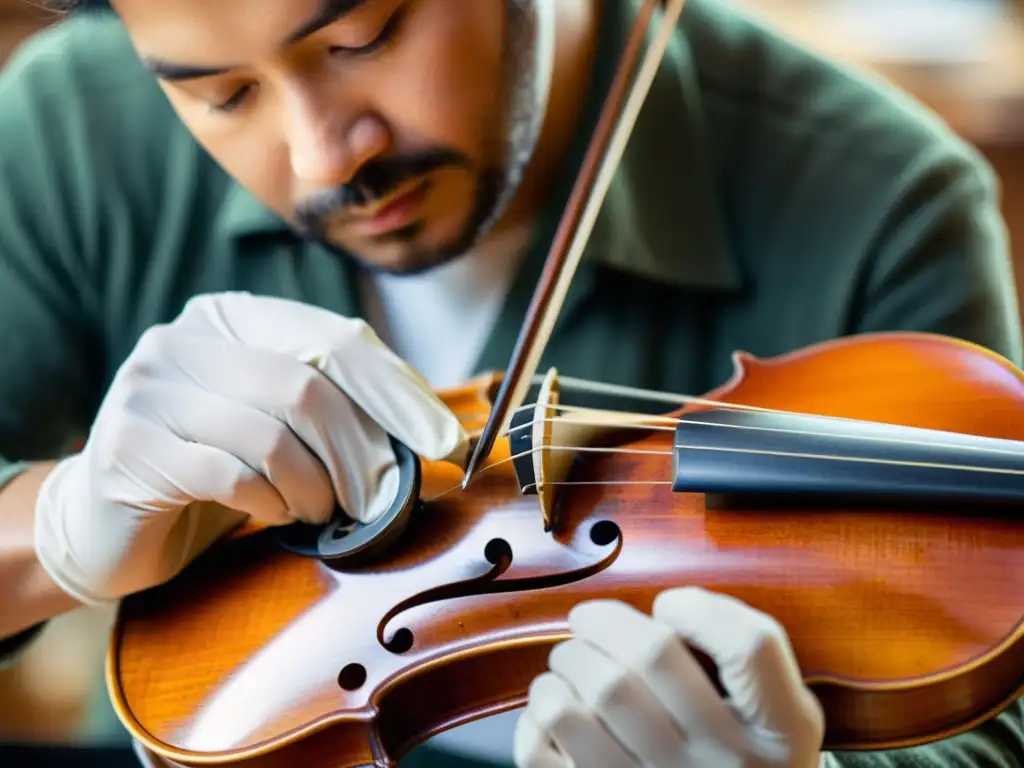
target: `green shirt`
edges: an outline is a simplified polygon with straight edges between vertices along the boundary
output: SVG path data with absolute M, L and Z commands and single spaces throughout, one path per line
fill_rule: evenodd
M 635 131 L 543 361 L 569 376 L 697 395 L 728 379 L 734 349 L 767 357 L 844 334 L 895 329 L 927 330 L 970 339 L 1022 363 L 1020 322 L 995 176 L 979 155 L 925 111 L 885 85 L 868 81 L 803 52 L 720 2 L 691 0 Z M 85 435 L 112 376 L 147 327 L 174 319 L 191 295 L 237 289 L 294 298 L 351 316 L 362 313 L 351 263 L 294 235 L 283 222 L 227 177 L 177 120 L 155 82 L 140 65 L 117 19 L 88 13 L 43 33 L 23 48 L 0 75 L 0 321 L 4 342 L 0 366 L 0 453 L 7 478 L 29 460 L 57 457 Z M 585 123 L 531 250 L 478 362 L 478 371 L 505 366 L 628 28 L 633 0 L 608 1 L 596 72 Z M 904 768 L 1024 765 L 1024 721 L 1017 705 L 969 735 L 909 751 L 844 757 L 844 765 Z

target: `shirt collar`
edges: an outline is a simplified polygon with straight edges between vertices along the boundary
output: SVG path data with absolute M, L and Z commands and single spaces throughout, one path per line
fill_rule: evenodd
M 713 167 L 694 55 L 687 34 L 700 34 L 689 19 L 700 13 L 699 2 L 690 0 L 639 116 L 584 253 L 580 269 L 604 267 L 680 287 L 720 291 L 739 290 L 742 280 L 739 264 L 729 249 Z M 642 0 L 606 0 L 603 9 L 604 16 L 593 83 L 576 144 L 548 214 L 549 222 L 539 230 L 552 236 L 564 208 L 632 24 Z M 220 214 L 220 224 L 227 235 L 242 239 L 262 235 L 289 236 L 290 226 L 239 185 L 233 184 Z M 545 249 L 550 239 L 536 246 Z

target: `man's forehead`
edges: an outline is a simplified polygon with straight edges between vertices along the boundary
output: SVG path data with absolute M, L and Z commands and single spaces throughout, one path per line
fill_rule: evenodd
M 315 33 L 325 26 L 349 18 L 355 18 L 363 12 L 390 0 L 218 0 L 214 3 L 206 0 L 112 0 L 112 5 L 122 18 L 142 58 L 155 69 L 218 70 L 242 64 L 253 56 L 274 53 Z

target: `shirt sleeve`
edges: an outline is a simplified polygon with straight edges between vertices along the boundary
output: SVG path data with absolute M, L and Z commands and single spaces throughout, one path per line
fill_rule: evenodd
M 885 752 L 833 752 L 827 768 L 1019 768 L 1024 765 L 1024 701 L 1018 700 L 998 715 L 977 728 L 964 734 L 928 745 Z
M 988 165 L 968 148 L 951 148 L 941 144 L 930 148 L 925 157 L 905 171 L 905 179 L 897 185 L 890 216 L 880 231 L 855 314 L 855 332 L 906 330 L 932 332 L 968 340 L 1000 353 L 1016 365 L 1022 365 L 1021 323 L 1007 232 L 1000 212 L 998 182 Z M 1018 700 L 997 716 L 965 734 L 915 748 L 877 752 L 835 752 L 831 763 L 842 768 L 1024 768 L 1024 700 Z
M 95 284 L 86 254 L 100 224 L 90 213 L 92 183 L 88 178 L 91 159 L 81 126 L 87 122 L 81 108 L 81 95 L 74 94 L 73 67 L 64 46 L 70 32 L 57 28 L 27 42 L 0 72 L 0 335 L 0 490 L 32 462 L 65 456 L 85 433 L 96 402 L 103 355 L 97 327 Z M 40 632 L 38 626 L 13 638 L 0 639 L 0 666 L 7 662 Z
M 853 331 L 914 330 L 927 331 L 969 340 L 1002 354 L 1017 365 L 1022 365 L 1021 321 L 1007 231 L 1000 209 L 998 180 L 986 162 L 969 147 L 945 142 L 933 142 L 917 161 L 908 165 L 891 189 L 891 203 L 887 217 L 877 232 L 855 311 Z

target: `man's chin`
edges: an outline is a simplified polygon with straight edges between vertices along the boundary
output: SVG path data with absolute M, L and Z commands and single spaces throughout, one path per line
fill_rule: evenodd
M 465 254 L 472 242 L 470 238 L 461 238 L 445 244 L 427 243 L 422 223 L 417 222 L 388 234 L 353 241 L 347 238 L 325 236 L 314 238 L 330 250 L 353 260 L 368 271 L 393 275 L 415 275 L 443 265 Z
M 337 229 L 328 225 L 322 232 L 309 233 L 312 237 L 328 247 L 349 257 L 368 270 L 398 275 L 414 275 L 456 260 L 472 249 L 485 228 L 496 201 L 496 187 L 490 174 L 485 176 L 474 206 L 466 215 L 457 218 L 452 215 L 452 208 L 448 208 L 448 215 L 438 218 L 428 209 L 423 216 L 389 232 L 371 235 L 355 233 L 339 221 Z
M 378 254 L 353 254 L 354 258 L 367 270 L 375 273 L 399 276 L 412 276 L 420 274 L 448 263 L 464 255 L 465 251 L 458 253 L 416 250 L 406 250 L 397 255 L 385 257 Z

